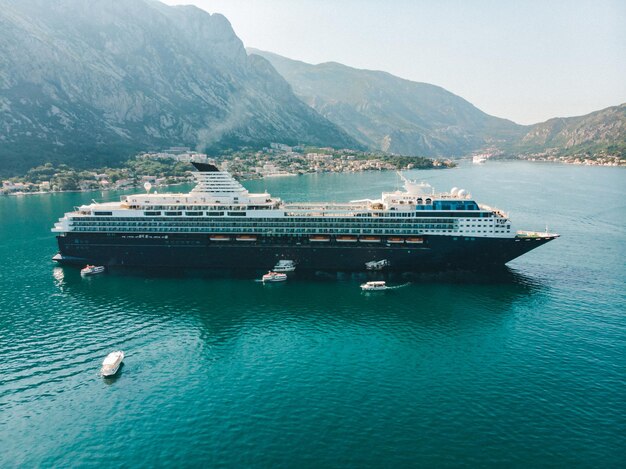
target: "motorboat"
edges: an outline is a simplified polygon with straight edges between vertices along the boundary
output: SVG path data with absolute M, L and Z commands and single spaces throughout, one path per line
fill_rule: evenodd
M 116 374 L 124 358 L 124 351 L 115 351 L 108 354 L 102 363 L 101 375 L 105 377 L 109 377 Z
M 376 261 L 372 261 L 365 263 L 365 266 L 367 270 L 374 271 L 378 271 L 383 269 L 388 266 L 390 264 L 388 260 L 384 259 L 382 260 Z
M 292 260 L 286 260 L 280 259 L 274 267 L 273 272 L 283 273 L 294 272 L 296 268 L 295 262 Z
M 80 272 L 82 276 L 87 276 L 99 274 L 104 272 L 105 270 L 105 266 L 86 265 Z
M 488 157 L 489 156 L 484 154 L 480 154 L 478 155 L 474 155 L 472 159 L 472 162 L 475 164 L 483 164 L 487 161 Z
M 268 273 L 262 276 L 262 282 L 280 282 L 285 281 L 287 280 L 287 276 L 285 273 L 281 273 L 272 271 L 269 271 Z
M 385 281 L 368 281 L 360 286 L 363 291 L 382 291 L 391 288 L 387 286 Z

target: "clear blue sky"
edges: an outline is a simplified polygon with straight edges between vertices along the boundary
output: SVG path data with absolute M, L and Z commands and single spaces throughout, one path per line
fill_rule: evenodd
M 246 46 L 258 48 L 310 63 L 334 61 L 359 68 L 383 70 L 407 79 L 435 84 L 461 96 L 488 113 L 524 124 L 534 123 L 553 117 L 579 115 L 626 102 L 626 0 L 564 1 L 553 0 L 495 1 L 344 0 L 165 0 L 166 4 L 194 4 L 208 12 L 224 14 Z

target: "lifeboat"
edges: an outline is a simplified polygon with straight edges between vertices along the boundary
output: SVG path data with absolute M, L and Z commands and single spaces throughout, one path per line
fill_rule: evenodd
M 310 242 L 328 242 L 330 241 L 330 237 L 329 236 L 315 235 L 313 237 L 312 235 L 309 239 Z
M 406 239 L 406 243 L 409 244 L 423 244 L 423 238 L 421 237 L 410 237 Z
M 358 240 L 361 242 L 370 242 L 377 243 L 381 241 L 381 239 L 380 237 L 370 236 L 363 236 Z
M 388 239 L 387 237 L 387 242 L 393 244 L 400 244 L 404 243 L 404 239 L 400 237 L 389 237 Z
M 229 236 L 223 235 L 212 235 L 209 237 L 210 241 L 229 241 L 231 238 Z
M 357 242 L 357 237 L 355 236 L 347 236 L 343 235 L 345 236 L 337 236 L 336 239 L 337 242 Z
M 240 235 L 236 237 L 236 241 L 251 242 L 253 242 L 257 240 L 257 237 L 252 235 Z

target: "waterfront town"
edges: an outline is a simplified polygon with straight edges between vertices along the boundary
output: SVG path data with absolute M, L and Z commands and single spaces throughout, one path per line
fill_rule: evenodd
M 24 176 L 3 180 L 0 189 L 0 194 L 20 194 L 62 191 L 119 190 L 142 186 L 148 182 L 155 188 L 188 182 L 192 179 L 189 161 L 208 161 L 208 156 L 185 147 L 173 147 L 159 152 L 145 152 L 137 155 L 120 168 L 105 168 L 94 170 L 77 170 L 61 164 L 56 166 L 49 163 L 32 169 Z M 244 150 L 209 158 L 217 163 L 220 169 L 227 170 L 240 179 L 257 179 L 267 177 L 295 176 L 303 174 L 321 172 L 353 172 L 379 170 L 430 169 L 454 167 L 455 163 L 449 160 L 434 160 L 427 158 L 389 155 L 343 149 L 289 146 L 278 143 L 273 143 L 268 147 L 256 151 Z
M 554 152 L 542 152 L 530 154 L 520 155 L 519 158 L 527 161 L 540 162 L 547 162 L 593 166 L 626 166 L 626 158 L 619 155 L 608 155 L 610 154 L 596 156 L 592 158 L 585 154 L 579 155 L 571 155 L 563 156 L 559 155 Z
M 71 168 L 64 164 L 54 165 L 49 163 L 29 170 L 25 176 L 3 179 L 0 189 L 0 195 L 13 195 L 65 191 L 122 190 L 142 186 L 148 182 L 156 188 L 192 181 L 190 162 L 212 160 L 223 170 L 229 170 L 236 178 L 244 180 L 274 177 L 296 176 L 301 174 L 325 172 L 349 172 L 420 169 L 441 169 L 457 166 L 454 159 L 434 159 L 341 149 L 295 146 L 273 143 L 260 150 L 241 150 L 211 157 L 186 147 L 172 147 L 166 150 L 140 153 L 119 168 L 103 168 L 92 170 L 82 170 Z M 584 155 L 562 156 L 549 152 L 519 155 L 517 159 L 532 161 L 583 165 L 626 166 L 626 161 L 622 157 L 609 155 L 590 158 Z M 503 152 L 491 151 L 484 154 L 483 161 L 509 159 Z

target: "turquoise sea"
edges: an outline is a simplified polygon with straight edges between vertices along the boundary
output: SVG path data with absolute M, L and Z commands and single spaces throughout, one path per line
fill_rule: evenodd
M 363 278 L 349 275 L 317 277 L 264 286 L 249 278 L 222 278 L 194 274 L 164 276 L 116 273 L 82 279 L 77 269 L 56 267 L 50 258 L 57 252 L 51 226 L 66 210 L 92 199 L 117 199 L 117 193 L 71 193 L 0 198 L 0 467 L 124 466 L 305 467 L 626 467 L 626 174 L 625 169 L 507 162 L 410 173 L 444 190 L 456 186 L 470 190 L 478 201 L 509 211 L 517 229 L 554 230 L 563 236 L 511 263 L 508 270 L 494 275 L 433 275 L 414 278 L 410 286 L 381 294 L 363 294 L 358 287 Z M 395 172 L 328 174 L 245 182 L 249 190 L 267 190 L 286 200 L 346 200 L 376 196 L 399 185 Z M 116 379 L 104 380 L 97 374 L 104 355 L 117 348 L 126 351 L 125 363 Z

